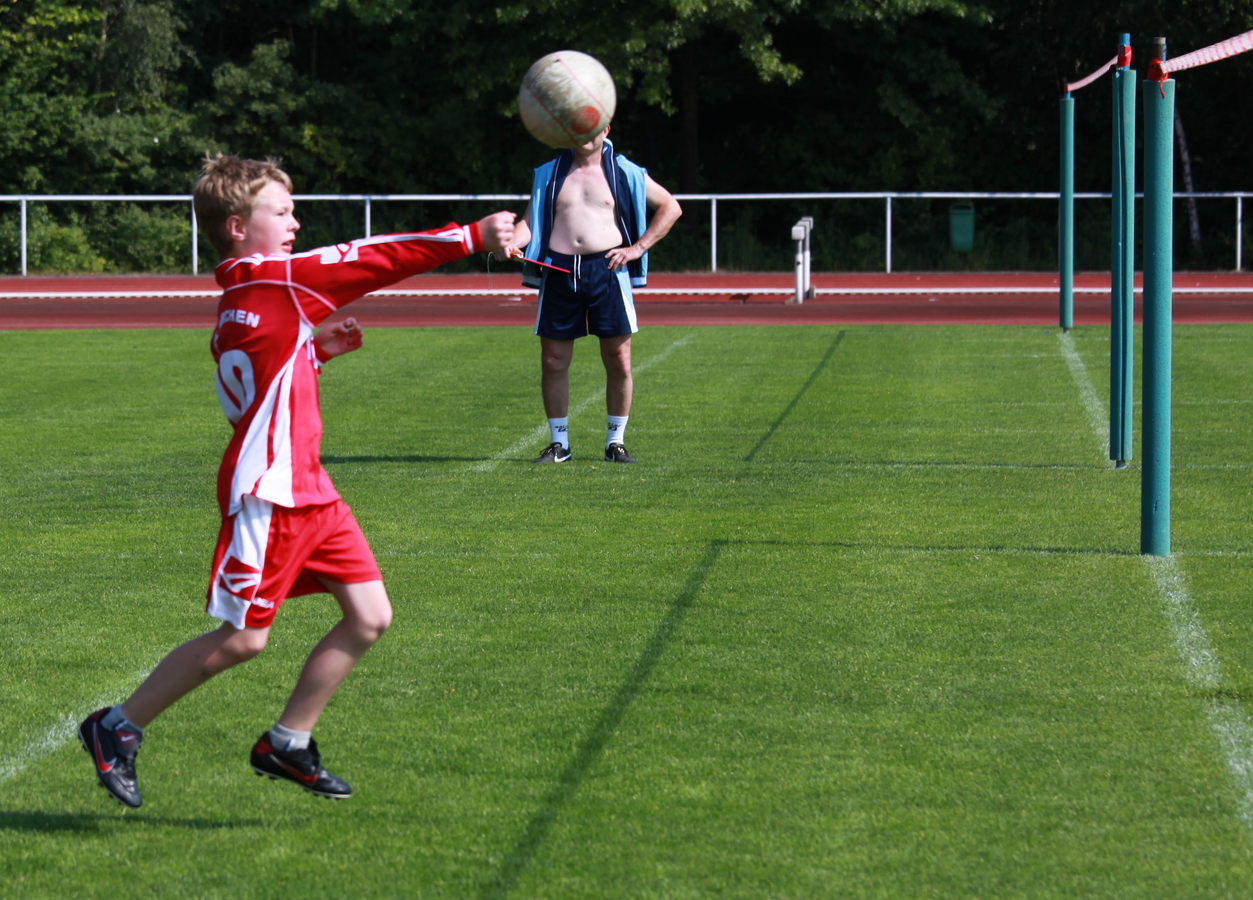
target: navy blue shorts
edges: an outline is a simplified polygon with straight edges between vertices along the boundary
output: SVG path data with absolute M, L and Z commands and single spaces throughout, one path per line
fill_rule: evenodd
M 571 270 L 569 275 L 550 269 L 543 269 L 535 331 L 538 336 L 564 340 L 573 340 L 590 334 L 600 337 L 610 337 L 634 334 L 638 328 L 628 270 L 610 271 L 603 252 L 585 255 L 572 255 L 549 252 L 540 258 L 545 262 Z

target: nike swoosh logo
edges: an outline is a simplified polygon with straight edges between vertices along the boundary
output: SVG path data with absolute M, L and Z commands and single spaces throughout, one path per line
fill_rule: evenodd
M 317 772 L 310 775 L 306 775 L 293 767 L 287 764 L 282 760 L 275 756 L 274 758 L 281 768 L 293 775 L 297 779 L 306 784 L 313 784 L 317 779 Z
M 94 755 L 99 771 L 103 773 L 110 773 L 116 762 L 116 758 L 109 760 L 104 759 L 101 750 L 97 734 L 93 733 L 93 742 L 95 749 Z

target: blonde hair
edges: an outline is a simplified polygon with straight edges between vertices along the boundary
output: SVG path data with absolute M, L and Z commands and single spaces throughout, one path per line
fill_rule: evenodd
M 241 159 L 232 155 L 218 153 L 205 156 L 193 190 L 193 204 L 198 223 L 218 253 L 224 257 L 231 255 L 232 243 L 226 228 L 226 221 L 235 214 L 246 219 L 252 212 L 256 195 L 270 182 L 277 182 L 290 192 L 292 188 L 291 178 L 280 168 L 280 160 L 271 157 L 263 160 Z

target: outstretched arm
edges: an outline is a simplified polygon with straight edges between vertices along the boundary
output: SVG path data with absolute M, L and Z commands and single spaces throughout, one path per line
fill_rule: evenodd
M 508 211 L 501 211 L 480 219 L 476 224 L 483 245 L 481 249 L 485 251 L 497 251 L 510 245 L 515 239 L 515 227 L 516 214 Z
M 531 233 L 529 222 L 531 208 L 529 204 L 522 217 L 514 223 L 514 232 L 511 240 L 504 246 L 492 253 L 493 258 L 499 261 L 506 261 L 512 257 L 522 255 L 531 239 Z
M 322 362 L 360 348 L 363 342 L 363 334 L 356 319 L 349 317 L 343 321 L 330 326 L 317 333 L 313 339 L 318 360 Z
M 512 239 L 516 213 L 501 210 L 465 226 L 450 222 L 441 229 L 375 236 L 291 256 L 261 258 L 259 262 L 237 261 L 250 279 L 289 284 L 307 319 L 316 325 L 344 306 L 371 292 L 388 286 L 406 277 L 426 272 L 468 255 L 497 249 Z

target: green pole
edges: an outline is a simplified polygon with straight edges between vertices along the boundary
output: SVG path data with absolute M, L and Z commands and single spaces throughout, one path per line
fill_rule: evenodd
M 1124 165 L 1122 131 L 1124 121 L 1122 110 L 1121 72 L 1116 70 L 1112 80 L 1113 87 L 1111 193 L 1110 352 L 1109 458 L 1119 461 L 1124 438 L 1122 411 L 1124 360 L 1123 343 L 1124 288 L 1123 265 L 1125 260 L 1122 250 L 1124 238 L 1124 217 L 1126 209 L 1122 192 L 1124 181 L 1122 176 Z
M 1064 332 L 1073 328 L 1074 213 L 1074 99 L 1068 91 L 1061 99 L 1060 116 L 1060 182 L 1059 205 L 1059 323 Z
M 1172 282 L 1173 272 L 1173 118 L 1175 82 L 1169 79 L 1158 81 L 1152 78 L 1156 66 L 1150 66 L 1150 77 L 1142 84 L 1145 113 L 1144 138 L 1145 165 L 1144 178 L 1144 257 L 1142 431 L 1143 460 L 1141 486 L 1141 554 L 1161 556 L 1170 555 L 1171 379 Z M 1165 38 L 1157 38 L 1156 62 L 1165 59 Z
M 1110 452 L 1117 468 L 1124 468 L 1131 457 L 1133 397 L 1134 275 L 1134 211 L 1135 81 L 1130 65 L 1131 59 L 1130 35 L 1123 33 L 1119 49 L 1119 65 L 1113 73 L 1113 145 L 1111 301 Z

